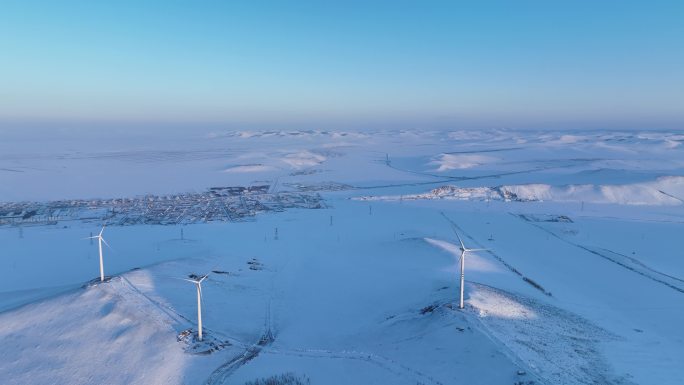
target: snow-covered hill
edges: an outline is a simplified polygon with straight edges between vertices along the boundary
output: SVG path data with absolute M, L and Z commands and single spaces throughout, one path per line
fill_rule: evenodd
M 308 379 L 311 384 L 678 384 L 684 376 L 684 306 L 684 259 L 680 258 L 684 189 L 684 135 L 676 132 L 609 132 L 421 131 L 406 130 L 398 132 L 251 131 L 175 134 L 165 138 L 117 137 L 95 149 L 90 139 L 76 135 L 42 145 L 42 152 L 13 136 L 0 139 L 0 200 L 6 202 L 135 197 L 136 213 L 177 212 L 198 219 L 191 224 L 143 225 L 124 221 L 109 224 L 104 234 L 112 249 L 104 249 L 104 267 L 111 280 L 93 284 L 99 268 L 97 245 L 83 239 L 100 230 L 104 218 L 123 218 L 126 214 L 83 204 L 84 215 L 31 220 L 31 213 L 0 212 L 0 373 L 3 384 L 243 384 L 274 376 Z M 269 194 L 283 193 L 296 200 L 311 194 L 325 204 L 279 206 L 255 216 L 234 217 L 214 199 L 196 203 L 166 198 L 199 191 L 230 195 L 236 211 L 249 207 L 237 186 L 258 186 Z M 465 309 L 458 309 L 458 243 L 455 230 L 469 247 L 486 249 L 466 256 Z M 197 314 L 195 287 L 182 279 L 209 273 L 203 287 L 203 319 L 206 341 L 196 342 Z M 203 216 L 198 210 L 225 210 L 225 216 Z M 148 200 L 154 195 L 165 202 L 161 207 Z M 222 218 L 204 224 L 202 218 Z

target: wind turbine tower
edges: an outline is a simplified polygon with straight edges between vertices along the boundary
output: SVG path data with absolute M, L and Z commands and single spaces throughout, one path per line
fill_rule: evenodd
M 98 239 L 99 253 L 100 275 L 101 282 L 105 281 L 104 280 L 103 256 L 103 243 L 109 247 L 111 247 L 109 245 L 105 240 L 102 235 L 105 228 L 104 226 L 103 226 L 99 234 L 95 236 L 92 236 L 85 239 Z
M 479 251 L 484 251 L 488 249 L 472 249 L 466 248 L 463 242 L 458 233 L 454 230 L 455 233 L 459 241 L 459 248 L 461 252 L 460 261 L 459 259 L 460 267 L 460 297 L 459 308 L 462 309 L 464 308 L 464 281 L 465 261 L 466 253 L 470 252 Z
M 198 279 L 183 279 L 185 280 L 194 284 L 195 284 L 197 292 L 197 296 L 198 328 L 198 338 L 201 342 L 203 338 L 202 323 L 202 313 L 201 309 L 202 295 L 201 285 L 202 281 L 208 277 L 208 274 Z

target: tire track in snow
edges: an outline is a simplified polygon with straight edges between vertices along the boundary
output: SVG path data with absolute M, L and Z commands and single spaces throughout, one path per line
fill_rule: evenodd
M 352 186 L 352 190 L 367 190 L 388 188 L 413 186 L 434 185 L 447 183 L 457 181 L 463 181 L 498 178 L 505 176 L 513 175 L 524 174 L 562 168 L 572 167 L 571 165 L 563 166 L 547 166 L 533 169 L 505 172 L 500 173 L 468 177 L 466 176 L 457 176 L 439 175 L 426 172 L 417 171 L 399 168 L 391 164 L 391 162 L 384 162 L 386 166 L 397 171 L 417 175 L 426 176 L 434 178 L 438 178 L 439 180 L 419 182 L 411 182 L 391 184 L 368 186 Z
M 7 168 L 0 168 L 0 171 L 3 171 L 17 173 L 22 173 L 25 171 L 13 169 Z
M 272 348 L 271 346 L 275 340 L 276 334 L 273 324 L 272 315 L 272 303 L 274 298 L 273 294 L 275 290 L 275 278 L 282 269 L 278 269 L 271 279 L 270 296 L 266 310 L 264 322 L 264 332 L 257 342 L 248 347 L 240 354 L 231 358 L 212 372 L 204 385 L 224 385 L 238 369 L 256 358 L 261 354 L 285 355 L 301 357 L 328 359 L 335 359 L 358 360 L 372 364 L 400 377 L 409 377 L 418 384 L 431 385 L 444 385 L 443 383 L 426 374 L 402 364 L 394 360 L 372 353 L 353 351 L 336 351 L 320 349 L 302 349 Z M 289 259 L 281 268 L 287 266 Z
M 651 272 L 673 280 L 678 281 L 684 283 L 684 279 L 664 273 L 660 271 L 654 269 L 635 258 L 614 251 L 609 249 L 603 248 L 599 248 L 599 249 L 616 255 L 622 258 L 626 259 L 635 264 Z
M 505 176 L 516 175 L 544 171 L 574 167 L 574 164 L 562 165 L 558 166 L 554 165 L 540 166 L 535 168 L 522 170 L 502 172 L 491 174 L 475 176 L 455 176 L 434 174 L 428 172 L 403 169 L 392 165 L 390 161 L 384 161 L 385 165 L 390 168 L 397 171 L 418 175 L 433 177 L 442 179 L 444 181 L 438 181 L 441 183 L 448 181 L 464 181 L 497 178 Z M 386 187 L 384 186 L 378 186 L 374 187 L 365 187 L 368 188 L 373 188 Z M 495 152 L 491 150 L 489 151 L 479 151 L 482 152 Z M 448 155 L 453 153 L 444 153 Z
M 237 339 L 212 330 L 204 327 L 204 329 L 219 337 L 228 341 L 237 346 L 245 347 L 245 351 L 241 354 L 230 359 L 212 372 L 204 384 L 211 385 L 219 385 L 224 383 L 238 368 L 257 357 L 263 347 L 273 342 L 274 338 L 270 328 L 270 305 L 266 320 L 268 327 L 266 331 L 256 343 L 251 345 L 243 342 Z M 172 320 L 180 324 L 194 324 L 190 319 L 153 299 L 141 291 L 131 282 L 125 276 L 121 276 L 121 282 L 134 294 L 148 302 Z
M 594 255 L 598 256 L 632 272 L 684 294 L 684 287 L 679 286 L 677 283 L 667 281 L 675 281 L 684 282 L 684 280 L 661 272 L 651 268 L 636 259 L 617 253 L 607 249 L 595 249 L 571 241 L 558 235 L 552 231 L 547 229 L 540 225 L 531 222 L 513 213 L 508 213 L 528 224 L 541 230 L 563 242 L 576 247 Z M 609 256 L 608 253 L 611 253 L 621 257 L 624 260 Z
M 232 358 L 220 366 L 211 373 L 205 384 L 210 385 L 217 385 L 222 384 L 240 367 L 258 356 L 262 349 L 272 343 L 275 339 L 271 328 L 270 301 L 265 321 L 266 329 L 264 333 L 256 343 L 250 344 L 205 327 L 204 329 L 236 346 L 245 348 L 243 353 Z M 195 324 L 191 320 L 183 315 L 151 298 L 141 291 L 129 280 L 125 276 L 121 276 L 121 282 L 134 294 L 148 302 L 172 320 L 180 324 Z
M 242 353 L 231 358 L 212 372 L 204 383 L 206 385 L 223 385 L 240 368 L 263 353 L 327 359 L 340 359 L 355 360 L 367 362 L 400 377 L 408 377 L 420 384 L 431 385 L 445 385 L 427 374 L 386 357 L 373 353 L 354 351 L 337 351 L 318 349 L 309 349 L 303 348 L 299 349 L 275 348 L 270 347 L 275 340 L 276 333 L 273 327 L 272 314 L 272 305 L 273 295 L 271 294 L 265 314 L 264 323 L 264 332 L 255 343 L 251 344 L 205 327 L 207 331 L 229 342 L 235 346 L 245 348 Z M 169 321 L 184 324 L 195 325 L 192 320 L 149 296 L 136 287 L 125 275 L 120 275 L 121 286 L 127 288 L 131 294 L 148 303 L 166 316 Z M 270 291 L 274 290 L 273 280 Z
M 510 264 L 504 259 L 493 251 L 485 248 L 484 252 L 486 252 L 492 256 L 501 263 L 508 269 L 515 274 L 520 277 L 523 281 L 532 286 L 546 295 L 551 297 L 552 296 L 551 292 L 548 292 L 545 288 L 529 277 L 525 275 L 516 268 Z M 481 245 L 471 236 L 467 233 L 454 221 L 444 214 L 444 211 L 439 213 L 451 224 L 453 228 L 481 247 Z
M 261 337 L 257 343 L 247 349 L 241 354 L 230 359 L 214 371 L 209 377 L 204 385 L 218 385 L 225 384 L 228 379 L 241 367 L 261 354 L 287 355 L 291 356 L 312 358 L 356 360 L 369 363 L 400 377 L 408 377 L 420 384 L 445 385 L 441 382 L 426 374 L 402 364 L 394 360 L 372 353 L 353 351 L 337 351 L 318 349 L 297 349 L 275 348 L 270 347 L 274 339 L 269 328 Z
M 142 297 L 172 320 L 179 324 L 188 323 L 191 321 L 185 317 L 171 309 L 163 305 L 150 297 L 137 288 L 128 278 L 121 274 L 121 283 L 128 287 L 135 295 Z
M 278 354 L 302 357 L 353 360 L 357 360 L 370 363 L 400 377 L 410 377 L 415 381 L 420 384 L 444 385 L 443 383 L 426 374 L 402 364 L 396 361 L 377 354 L 357 351 L 336 351 L 317 349 L 278 349 L 273 348 L 264 350 L 264 353 L 273 354 Z
M 188 325 L 196 325 L 196 323 L 189 318 L 178 312 L 174 309 L 163 304 L 150 297 L 137 288 L 129 279 L 122 275 L 121 278 L 121 282 L 126 284 L 133 293 L 143 298 L 175 322 L 181 325 L 185 324 Z M 224 340 L 228 341 L 233 345 L 242 347 L 249 346 L 249 344 L 236 338 L 226 335 L 222 333 L 206 327 L 203 327 L 203 329 L 219 337 Z
M 664 195 L 672 198 L 684 203 L 684 200 L 678 197 L 668 193 L 662 190 L 656 190 L 659 192 Z
M 267 347 L 275 341 L 275 334 L 272 325 L 272 309 L 273 294 L 275 287 L 275 278 L 280 271 L 280 268 L 271 277 L 269 292 L 269 296 L 264 319 L 264 332 L 257 342 L 247 347 L 243 353 L 228 360 L 213 371 L 205 382 L 205 385 L 219 385 L 224 384 L 235 371 L 257 357 L 265 347 Z M 288 260 L 285 265 L 290 261 Z
M 263 348 L 269 345 L 275 340 L 270 329 L 265 331 L 258 341 L 248 348 L 241 354 L 232 358 L 213 371 L 205 382 L 205 385 L 219 385 L 224 384 L 233 373 L 242 366 L 254 359 L 260 354 Z

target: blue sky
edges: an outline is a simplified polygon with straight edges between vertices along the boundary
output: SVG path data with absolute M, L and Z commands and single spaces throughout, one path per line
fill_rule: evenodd
M 110 1 L 9 1 L 0 2 L 0 125 L 119 124 L 232 125 L 334 128 L 338 127 L 413 126 L 417 127 L 684 128 L 684 1 L 337 1 Z

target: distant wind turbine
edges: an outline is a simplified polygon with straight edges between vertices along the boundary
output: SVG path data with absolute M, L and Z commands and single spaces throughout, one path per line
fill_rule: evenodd
M 455 233 L 460 243 L 459 248 L 461 250 L 460 263 L 460 297 L 459 308 L 462 309 L 464 308 L 464 279 L 465 263 L 465 259 L 466 253 L 470 252 L 479 251 L 484 251 L 488 249 L 472 249 L 466 248 L 463 242 L 458 233 L 454 228 L 454 233 Z
M 184 279 L 184 280 L 195 284 L 197 291 L 197 295 L 198 327 L 198 338 L 201 342 L 203 338 L 202 327 L 202 314 L 201 310 L 202 294 L 201 285 L 202 281 L 208 277 L 208 274 L 197 280 L 195 279 Z
M 104 280 L 103 256 L 103 247 L 102 245 L 103 243 L 109 247 L 110 247 L 108 243 L 105 240 L 102 235 L 105 228 L 105 226 L 103 226 L 99 234 L 95 236 L 92 236 L 84 239 L 98 239 L 99 253 L 100 275 L 101 282 L 105 281 Z

